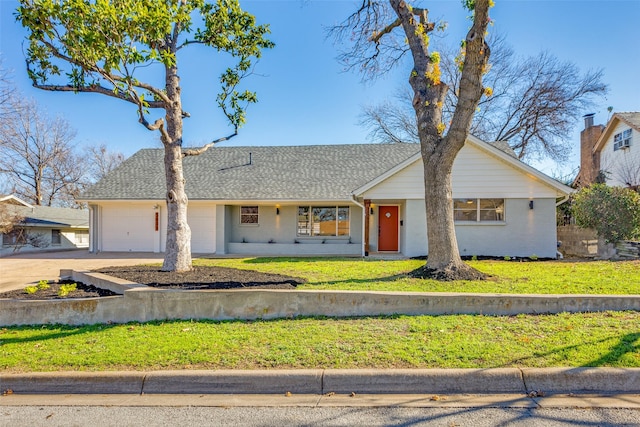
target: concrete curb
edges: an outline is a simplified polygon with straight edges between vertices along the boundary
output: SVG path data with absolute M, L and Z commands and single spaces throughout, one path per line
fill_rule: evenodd
M 544 392 L 546 394 L 577 393 L 628 394 L 640 393 L 640 368 L 502 368 L 492 369 L 417 369 L 379 370 L 373 369 L 351 370 L 261 370 L 257 371 L 239 370 L 122 372 L 59 372 L 16 374 L 0 374 L 0 391 L 10 390 L 16 394 L 282 394 L 288 392 L 296 394 L 356 393 L 361 394 L 452 394 L 457 393 L 480 394 L 525 394 L 532 391 Z

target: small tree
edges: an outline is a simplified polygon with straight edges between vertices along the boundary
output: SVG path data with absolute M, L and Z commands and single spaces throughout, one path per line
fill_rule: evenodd
M 163 145 L 166 183 L 167 225 L 166 250 L 162 271 L 186 271 L 191 269 L 191 233 L 187 221 L 187 199 L 182 161 L 185 156 L 201 154 L 215 143 L 233 137 L 244 122 L 246 105 L 258 101 L 254 92 L 237 90 L 241 80 L 251 72 L 252 59 L 260 57 L 262 49 L 274 46 L 265 36 L 269 31 L 268 26 L 256 25 L 254 17 L 240 8 L 239 0 L 217 0 L 210 3 L 203 0 L 124 0 L 102 1 L 80 0 L 21 0 L 16 17 L 30 32 L 27 56 L 27 71 L 36 88 L 53 91 L 96 93 L 126 101 L 136 107 L 139 122 L 150 131 L 158 131 Z M 199 148 L 183 149 L 183 119 L 190 116 L 182 107 L 181 86 L 179 71 L 179 52 L 192 45 L 202 45 L 230 55 L 235 64 L 223 71 L 220 78 L 221 90 L 217 97 L 217 103 L 233 128 L 233 133 Z M 148 120 L 149 111 L 155 109 L 163 110 L 165 115 L 152 122 Z M 201 28 L 194 28 L 194 23 L 201 23 Z
M 615 243 L 621 240 L 631 240 L 640 238 L 640 195 L 631 189 L 619 187 L 612 187 L 601 184 L 594 184 L 589 187 L 585 187 L 575 194 L 572 207 L 576 222 L 581 227 L 595 229 L 598 235 L 603 238 L 609 243 Z

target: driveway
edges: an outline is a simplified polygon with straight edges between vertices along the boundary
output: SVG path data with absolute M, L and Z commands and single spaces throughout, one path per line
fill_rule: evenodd
M 18 254 L 7 257 L 0 258 L 0 292 L 23 288 L 28 284 L 44 279 L 50 280 L 59 278 L 59 269 L 89 270 L 102 267 L 132 265 L 156 263 L 161 263 L 165 254 L 156 253 L 106 252 L 96 254 L 90 253 L 86 250 L 33 253 Z

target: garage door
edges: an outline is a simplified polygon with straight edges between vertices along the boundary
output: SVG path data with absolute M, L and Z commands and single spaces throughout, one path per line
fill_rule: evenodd
M 216 209 L 215 205 L 205 206 L 201 206 L 189 204 L 187 212 L 189 225 L 191 230 L 191 249 L 192 253 L 214 253 L 216 249 L 215 233 Z
M 153 252 L 154 249 L 153 242 L 155 231 L 155 218 L 153 208 L 149 205 L 127 205 L 116 206 L 104 206 L 101 213 L 102 217 L 102 251 L 123 251 L 146 252 Z

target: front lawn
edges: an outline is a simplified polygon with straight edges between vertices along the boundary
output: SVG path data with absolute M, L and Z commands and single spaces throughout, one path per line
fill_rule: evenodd
M 170 321 L 119 325 L 14 327 L 0 329 L 0 369 L 5 372 L 77 370 L 237 369 L 342 368 L 465 368 L 589 366 L 640 367 L 640 312 L 607 312 L 602 313 L 504 316 L 496 317 L 477 315 L 403 316 L 337 319 L 329 318 L 307 318 L 264 321 Z
M 0 329 L 0 369 L 7 372 L 75 370 L 238 369 L 349 368 L 464 368 L 588 366 L 640 367 L 640 312 L 606 312 L 547 315 L 487 316 L 480 315 L 402 316 L 335 319 L 331 318 L 304 318 L 263 321 L 171 321 L 121 325 L 8 327 Z M 494 277 L 489 281 L 448 283 L 407 278 L 406 273 L 420 266 L 425 261 L 411 260 L 388 261 L 352 259 L 302 258 L 200 259 L 193 264 L 231 267 L 305 278 L 308 282 L 297 289 L 329 289 L 442 292 L 640 294 L 640 262 L 550 262 L 476 261 L 469 264 Z
M 574 262 L 568 261 L 542 261 L 528 262 L 506 261 L 469 261 L 470 265 L 493 277 L 486 281 L 469 281 L 443 282 L 405 277 L 406 273 L 424 264 L 422 260 L 404 260 L 384 261 L 380 260 L 344 258 L 248 258 L 244 259 L 199 259 L 194 261 L 195 265 L 222 266 L 288 275 L 306 279 L 307 283 L 297 289 L 328 290 L 356 290 L 418 292 L 445 292 L 549 294 L 640 294 L 640 261 L 611 262 L 607 261 Z

